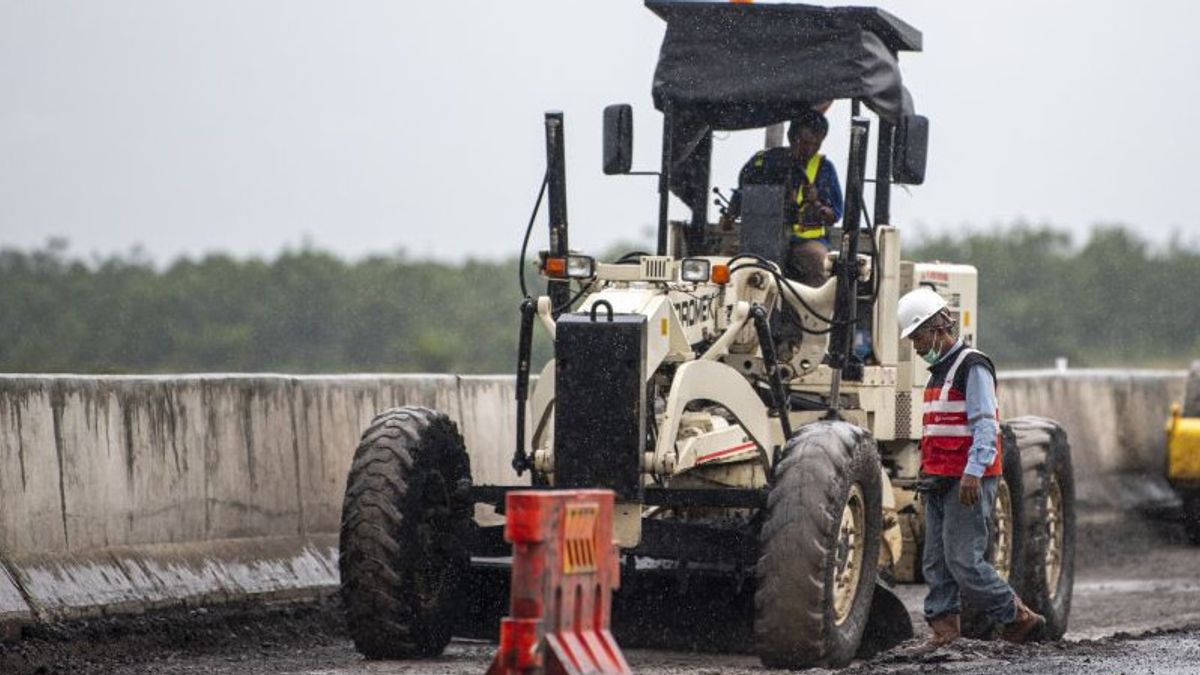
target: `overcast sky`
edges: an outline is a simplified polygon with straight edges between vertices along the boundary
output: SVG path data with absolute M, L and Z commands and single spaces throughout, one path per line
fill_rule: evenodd
M 653 178 L 603 176 L 600 170 L 601 109 L 610 102 L 630 102 L 635 108 L 636 168 L 656 169 L 661 118 L 650 102 L 651 77 L 664 24 L 635 0 L 543 0 L 419 2 L 0 0 L 0 246 L 38 247 L 51 237 L 66 237 L 77 254 L 119 252 L 139 244 L 159 261 L 211 251 L 270 256 L 305 242 L 351 256 L 405 249 L 411 256 L 450 259 L 515 255 L 544 166 L 542 111 L 557 108 L 566 112 L 569 210 L 573 247 L 597 250 L 616 240 L 643 240 L 657 213 Z M 903 55 L 900 62 L 919 111 L 932 119 L 928 183 L 896 196 L 892 220 L 904 230 L 932 232 L 1027 219 L 1084 233 L 1096 222 L 1124 222 L 1160 243 L 1173 232 L 1200 243 L 1200 225 L 1191 213 L 1200 157 L 1198 2 L 913 1 L 881 4 L 924 32 L 925 53 Z M 727 186 L 763 135 L 746 132 L 718 142 L 714 182 Z M 844 174 L 846 107 L 838 106 L 826 148 Z

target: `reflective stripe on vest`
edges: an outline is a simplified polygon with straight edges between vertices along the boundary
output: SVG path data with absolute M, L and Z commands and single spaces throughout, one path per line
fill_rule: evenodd
M 822 225 L 806 225 L 796 222 L 792 227 L 792 234 L 802 239 L 820 239 L 826 237 L 826 228 Z M 805 173 L 808 183 L 815 186 L 817 176 L 823 157 L 820 153 L 814 153 L 807 163 Z M 803 212 L 804 205 L 803 190 L 798 188 L 795 199 L 799 214 Z
M 965 393 L 954 388 L 955 379 L 960 367 L 968 355 L 978 351 L 964 346 L 957 355 L 939 387 L 926 386 L 923 409 L 923 430 L 921 443 L 922 461 L 922 470 L 926 473 L 937 475 L 960 476 L 966 467 L 973 440 L 973 431 L 968 421 Z M 997 432 L 995 460 L 984 472 L 985 476 L 1000 475 L 1002 471 L 1001 440 Z M 997 420 L 999 416 L 998 409 L 995 413 Z

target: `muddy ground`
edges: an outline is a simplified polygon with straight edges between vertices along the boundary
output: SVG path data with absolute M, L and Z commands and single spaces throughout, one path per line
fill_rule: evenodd
M 1200 548 L 1187 546 L 1177 527 L 1166 523 L 1110 514 L 1086 516 L 1080 523 L 1074 599 L 1070 630 L 1064 642 L 1016 647 L 1001 643 L 968 641 L 917 660 L 888 652 L 840 671 L 844 673 L 1062 673 L 1200 673 Z M 28 628 L 21 642 L 0 645 L 0 673 L 97 673 L 189 675 L 305 673 L 315 675 L 347 675 L 363 673 L 483 673 L 495 646 L 483 641 L 457 640 L 440 659 L 417 662 L 363 662 L 348 640 L 333 597 L 320 602 L 301 605 L 224 607 Z M 668 613 L 639 609 L 637 633 L 619 632 L 635 673 L 764 673 L 756 658 L 742 652 L 750 631 L 744 611 L 722 611 L 709 589 L 690 589 L 665 601 Z M 654 631 L 655 627 L 668 627 L 683 615 L 698 620 L 703 630 L 691 635 Z M 920 630 L 919 609 L 924 587 L 908 586 L 900 591 Z

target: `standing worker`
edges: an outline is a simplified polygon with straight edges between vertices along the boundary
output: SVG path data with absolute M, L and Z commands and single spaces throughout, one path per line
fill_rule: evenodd
M 960 635 L 961 597 L 1001 627 L 1001 638 L 1019 644 L 1036 638 L 1046 619 L 1028 608 L 985 558 L 989 537 L 988 529 L 1001 471 L 998 417 L 994 367 L 989 357 L 956 338 L 945 298 L 929 288 L 919 288 L 904 295 L 899 301 L 898 318 L 901 338 L 911 339 L 915 350 L 929 365 L 930 376 L 924 392 L 923 432 L 921 442 L 921 492 L 925 507 L 926 533 L 922 568 L 929 590 L 924 603 L 924 615 L 934 634 L 923 646 L 932 650 L 955 641 Z

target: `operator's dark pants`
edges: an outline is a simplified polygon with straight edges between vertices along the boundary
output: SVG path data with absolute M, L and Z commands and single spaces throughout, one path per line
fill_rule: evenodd
M 952 477 L 933 477 L 928 483 L 930 489 L 921 491 L 925 506 L 926 534 L 923 561 L 923 571 L 929 590 L 924 605 L 924 616 L 928 622 L 943 615 L 961 613 L 960 596 L 997 623 L 1006 624 L 1015 620 L 1017 612 L 1012 588 L 1001 579 L 993 566 L 984 559 L 988 541 L 991 510 L 995 500 L 999 481 L 999 477 L 986 477 L 981 480 L 980 499 L 974 506 L 964 506 L 959 499 L 959 479 Z

